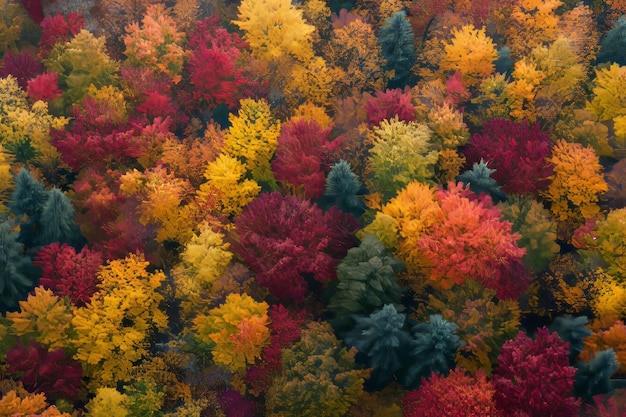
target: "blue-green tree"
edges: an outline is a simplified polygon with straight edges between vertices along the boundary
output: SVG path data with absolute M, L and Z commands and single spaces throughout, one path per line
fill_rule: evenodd
M 490 175 L 496 171 L 495 169 L 490 169 L 487 164 L 481 159 L 479 163 L 474 163 L 473 168 L 457 176 L 457 181 L 469 185 L 471 190 L 478 195 L 479 194 L 484 193 L 489 194 L 494 202 L 505 201 L 506 197 L 504 192 L 501 191 L 500 187 L 495 180 Z
M 344 212 L 353 214 L 358 218 L 365 210 L 365 205 L 358 195 L 362 192 L 362 185 L 357 176 L 352 171 L 349 163 L 344 160 L 341 160 L 332 166 L 330 171 L 326 179 L 326 186 L 324 195 L 317 202 L 319 206 L 325 210 L 334 205 Z
M 349 249 L 347 254 L 337 268 L 338 281 L 336 287 L 336 292 L 331 296 L 327 309 L 336 316 L 330 321 L 338 331 L 345 330 L 354 324 L 351 317 L 355 314 L 363 314 L 367 315 L 381 308 L 387 304 L 399 304 L 401 300 L 402 290 L 396 279 L 396 274 L 404 269 L 403 263 L 390 255 L 384 246 L 374 235 L 367 234 L 359 246 Z
M 0 223 L 0 312 L 16 309 L 18 305 L 18 301 L 24 299 L 35 283 L 29 271 L 32 267 L 30 259 L 22 254 L 23 250 L 23 245 L 18 242 L 18 234 L 12 231 L 11 224 L 7 221 Z
M 433 372 L 447 375 L 451 369 L 455 367 L 455 357 L 457 349 L 464 344 L 456 333 L 458 327 L 455 323 L 449 322 L 437 313 L 429 317 L 429 322 L 417 324 L 411 328 L 412 340 L 409 353 L 411 358 L 402 379 L 404 385 L 408 388 L 414 388 L 420 384 L 421 378 L 430 376 Z
M 9 210 L 14 213 L 20 222 L 20 231 L 18 240 L 27 247 L 31 247 L 36 237 L 37 229 L 48 195 L 43 185 L 35 180 L 27 169 L 22 168 L 14 180 L 14 191 L 10 198 Z
M 355 327 L 346 334 L 343 341 L 349 346 L 354 346 L 359 352 L 356 359 L 364 362 L 366 366 L 373 369 L 368 384 L 368 388 L 382 389 L 392 381 L 396 372 L 406 366 L 411 338 L 410 334 L 405 328 L 405 315 L 398 312 L 393 304 L 386 304 L 383 308 L 367 316 L 359 315 L 353 316 L 356 323 Z
M 382 49 L 383 55 L 387 61 L 386 70 L 394 70 L 394 75 L 388 84 L 388 88 L 400 88 L 411 84 L 411 69 L 416 61 L 416 52 L 414 44 L 414 35 L 411 25 L 406 18 L 406 13 L 403 11 L 398 11 L 394 15 L 387 19 L 384 25 L 379 29 L 378 38 L 378 42 Z
M 56 188 L 48 191 L 48 197 L 40 217 L 40 224 L 36 239 L 36 243 L 41 246 L 44 246 L 55 242 L 66 243 L 77 248 L 82 247 L 86 242 L 81 233 L 79 227 L 75 222 L 75 210 L 68 197 Z

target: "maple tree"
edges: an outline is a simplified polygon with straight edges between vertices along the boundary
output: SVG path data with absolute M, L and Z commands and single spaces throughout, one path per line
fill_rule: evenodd
M 194 336 L 203 343 L 210 347 L 214 362 L 227 367 L 234 372 L 245 371 L 246 367 L 255 363 L 256 359 L 260 357 L 262 350 L 270 342 L 270 332 L 267 312 L 269 307 L 267 303 L 263 302 L 259 303 L 246 294 L 233 294 L 227 295 L 225 303 L 211 310 L 206 314 L 199 314 L 194 320 Z

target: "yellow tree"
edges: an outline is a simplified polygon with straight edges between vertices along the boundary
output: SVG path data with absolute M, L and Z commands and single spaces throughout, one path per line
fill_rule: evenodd
M 303 17 L 302 11 L 294 7 L 290 0 L 243 0 L 239 7 L 238 19 L 232 22 L 245 32 L 243 38 L 248 43 L 253 55 L 261 60 L 272 61 L 286 55 L 301 61 L 306 61 L 313 55 L 312 42 L 312 34 L 315 30 L 314 26 L 307 24 Z
M 130 255 L 124 259 L 116 260 L 101 268 L 99 290 L 85 307 L 76 308 L 72 322 L 76 336 L 72 344 L 76 352 L 74 358 L 82 363 L 85 375 L 91 378 L 90 389 L 94 389 L 100 386 L 115 386 L 116 382 L 130 381 L 134 363 L 148 355 L 149 339 L 154 332 L 164 330 L 167 326 L 167 316 L 160 310 L 159 305 L 163 298 L 157 291 L 166 277 L 162 272 L 151 273 L 146 270 L 149 264 L 141 255 Z
M 453 73 L 459 71 L 462 73 L 463 80 L 468 86 L 472 87 L 476 86 L 484 79 L 492 75 L 495 69 L 494 63 L 498 56 L 495 46 L 492 40 L 485 32 L 485 28 L 477 29 L 472 25 L 466 25 L 459 29 L 453 29 L 452 33 L 453 37 L 450 41 L 445 43 L 445 54 L 440 63 L 440 70 Z
M 267 313 L 269 306 L 264 302 L 259 303 L 245 293 L 241 295 L 234 293 L 227 296 L 225 303 L 205 314 L 198 315 L 194 321 L 195 337 L 201 342 L 211 347 L 214 361 L 218 364 L 227 366 L 231 371 L 236 372 L 244 371 L 246 367 L 255 363 L 256 359 L 260 357 L 263 348 L 269 344 L 270 338 L 269 322 Z
M 392 74 L 381 69 L 386 66 L 386 61 L 382 54 L 382 48 L 378 43 L 378 39 L 372 26 L 362 20 L 357 19 L 344 26 L 334 29 L 331 38 L 324 51 L 325 56 L 329 64 L 337 69 L 336 82 L 336 95 L 346 96 L 358 91 L 375 91 L 383 89 Z
M 513 57 L 519 58 L 527 54 L 537 46 L 544 45 L 554 40 L 558 37 L 558 29 L 560 18 L 555 12 L 557 8 L 563 4 L 560 0 L 519 0 L 513 7 L 511 14 L 509 23 L 505 31 L 505 35 Z
M 229 118 L 230 126 L 224 138 L 223 153 L 239 160 L 252 175 L 257 182 L 273 182 L 273 176 L 270 161 L 278 145 L 278 137 L 280 133 L 280 123 L 274 119 L 267 101 L 263 100 L 243 99 L 240 103 L 238 115 L 231 114 Z

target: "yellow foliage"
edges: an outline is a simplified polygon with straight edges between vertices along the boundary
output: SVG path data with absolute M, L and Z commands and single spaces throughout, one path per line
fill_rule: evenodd
M 436 168 L 437 170 L 437 174 L 436 178 L 438 183 L 447 183 L 451 181 L 455 181 L 466 161 L 464 154 L 460 154 L 454 149 L 444 149 L 438 153 L 438 159 Z
M 230 245 L 223 241 L 224 235 L 216 232 L 206 223 L 200 229 L 200 233 L 194 235 L 186 245 L 181 255 L 181 261 L 174 269 L 174 279 L 176 287 L 176 297 L 182 301 L 183 315 L 188 317 L 201 308 L 202 294 L 211 292 L 213 282 L 221 276 L 234 255 L 228 250 Z
M 9 0 L 0 0 L 0 53 L 4 54 L 8 50 L 15 50 L 17 42 L 20 40 L 25 16 L 21 16 L 19 11 L 23 10 L 20 6 L 20 4 Z
M 35 288 L 34 294 L 29 294 L 26 301 L 19 301 L 20 308 L 20 312 L 7 312 L 6 316 L 13 324 L 13 328 L 18 336 L 25 336 L 34 338 L 41 344 L 46 346 L 50 349 L 63 348 L 69 345 L 69 341 L 71 329 L 72 313 L 70 305 L 65 301 L 54 295 L 51 290 L 39 286 Z
M 7 154 L 3 147 L 0 143 L 0 213 L 8 211 L 8 208 L 2 203 L 6 203 L 9 195 L 13 188 L 13 176 L 11 172 L 11 165 L 12 159 L 8 153 Z
M 552 202 L 551 211 L 557 220 L 562 221 L 570 219 L 579 220 L 594 217 L 599 213 L 600 209 L 598 205 L 599 195 L 607 191 L 608 187 L 602 175 L 602 167 L 592 147 L 585 147 L 576 143 L 568 143 L 560 139 L 553 148 L 551 157 L 547 160 L 554 165 L 554 175 L 550 176 L 551 182 L 544 195 Z
M 596 316 L 602 318 L 615 318 L 626 317 L 626 283 L 619 280 L 607 274 L 601 274 L 594 283 L 594 298 L 591 302 L 593 310 Z
M 129 412 L 125 406 L 129 399 L 126 395 L 119 392 L 116 389 L 103 387 L 98 389 L 96 395 L 86 406 L 89 417 L 125 417 L 129 415 Z
M 278 145 L 278 137 L 280 133 L 280 124 L 272 115 L 268 102 L 264 100 L 242 99 L 238 115 L 231 114 L 229 118 L 230 126 L 224 138 L 223 154 L 239 159 L 244 165 L 247 170 L 251 172 L 253 179 L 259 182 L 274 182 L 270 162 Z
M 586 107 L 593 115 L 597 121 L 613 121 L 615 124 L 615 141 L 618 148 L 626 148 L 626 132 L 624 116 L 626 116 L 626 67 L 613 63 L 610 67 L 606 68 L 596 69 L 596 77 L 593 82 L 593 97 L 591 101 L 587 103 Z
M 400 238 L 398 228 L 396 225 L 396 221 L 390 216 L 379 211 L 377 211 L 374 220 L 356 234 L 359 239 L 363 239 L 368 234 L 374 234 L 380 242 L 388 249 L 395 249 L 397 246 Z
M 512 9 L 509 23 L 505 30 L 505 34 L 507 41 L 507 45 L 511 47 L 511 52 L 514 58 L 519 58 L 526 55 L 535 47 L 546 44 L 554 40 L 558 37 L 558 31 L 560 20 L 559 16 L 555 13 L 557 8 L 563 4 L 560 0 L 518 0 Z
M 455 149 L 459 146 L 466 144 L 470 136 L 469 130 L 463 119 L 463 113 L 453 108 L 448 102 L 440 106 L 435 106 L 430 109 L 428 113 L 428 119 L 427 124 L 433 133 L 432 137 L 432 141 L 437 144 L 439 150 L 451 150 Z
M 422 233 L 426 231 L 435 223 L 441 220 L 442 216 L 441 209 L 435 199 L 435 189 L 427 185 L 415 181 L 409 184 L 403 189 L 383 207 L 382 212 L 393 219 L 399 235 L 399 240 L 397 256 L 404 262 L 408 269 L 416 269 L 423 265 L 423 260 L 417 244 Z
M 136 196 L 141 202 L 138 209 L 140 214 L 139 221 L 144 225 L 153 224 L 158 226 L 156 240 L 160 242 L 171 240 L 183 243 L 189 239 L 193 232 L 195 216 L 191 206 L 184 204 L 193 194 L 193 188 L 188 181 L 176 177 L 161 166 L 157 166 L 142 173 L 135 169 L 124 174 L 120 178 L 120 191 L 127 195 Z
M 330 19 L 332 12 L 326 1 L 320 0 L 306 0 L 303 5 L 303 16 L 307 22 L 315 27 L 315 31 L 312 36 L 313 43 L 316 48 L 323 40 L 327 39 L 331 28 Z
M 32 148 L 35 159 L 50 158 L 58 156 L 58 152 L 49 142 L 50 138 L 49 133 L 50 128 L 61 129 L 70 121 L 64 117 L 55 117 L 49 114 L 47 102 L 37 101 L 30 106 L 27 101 L 25 92 L 18 86 L 16 78 L 11 75 L 0 80 L 0 127 L 0 136 L 4 150 L 17 158 L 19 163 L 31 159 L 17 150 L 26 146 Z
M 287 81 L 284 92 L 287 102 L 291 109 L 308 102 L 321 107 L 330 107 L 335 81 L 333 71 L 327 67 L 326 62 L 322 57 L 315 57 L 306 63 L 295 65 Z
M 261 188 L 256 181 L 248 179 L 244 179 L 247 171 L 244 164 L 234 157 L 223 154 L 207 166 L 205 173 L 205 177 L 208 181 L 200 185 L 198 192 L 198 197 L 202 200 L 216 199 L 218 203 L 218 208 L 221 213 L 228 216 L 239 214 L 247 204 L 251 202 L 260 192 Z
M 160 310 L 159 305 L 164 298 L 156 291 L 167 277 L 161 272 L 149 273 L 146 269 L 149 264 L 141 255 L 131 254 L 124 259 L 112 261 L 100 269 L 99 276 L 101 282 L 99 286 L 100 290 L 94 295 L 87 306 L 76 309 L 72 321 L 76 334 L 73 346 L 76 350 L 75 359 L 81 361 L 86 375 L 91 378 L 91 388 L 115 384 L 120 381 L 128 381 L 133 367 L 133 363 L 147 355 L 148 341 L 152 332 L 167 328 L 167 316 Z
M 581 2 L 576 7 L 562 15 L 559 23 L 558 32 L 559 36 L 567 39 L 576 55 L 579 57 L 579 62 L 582 66 L 585 73 L 589 68 L 591 62 L 595 60 L 597 53 L 600 48 L 600 34 L 597 27 L 596 18 L 589 6 Z M 607 16 L 604 21 L 611 21 Z
M 270 338 L 270 331 L 268 327 L 268 304 L 264 302 L 259 303 L 246 294 L 234 294 L 227 295 L 225 303 L 211 310 L 206 314 L 200 314 L 195 318 L 193 328 L 196 338 L 201 342 L 212 347 L 212 352 L 215 363 L 226 366 L 233 372 L 245 371 L 246 367 L 255 363 L 256 359 L 260 357 L 263 348 L 269 344 Z
M 105 86 L 98 88 L 92 84 L 87 89 L 87 96 L 93 99 L 96 103 L 106 109 L 106 113 L 93 120 L 92 122 L 109 122 L 116 125 L 125 123 L 128 118 L 128 105 L 124 96 L 124 94 L 119 88 L 112 86 Z
M 533 123 L 536 119 L 535 100 L 538 88 L 544 79 L 545 75 L 537 67 L 535 63 L 530 62 L 528 58 L 525 57 L 515 63 L 514 70 L 512 74 L 514 80 L 506 85 L 505 90 L 509 100 L 510 112 L 510 116 L 517 120 L 521 120 L 525 119 Z
M 319 126 L 323 129 L 325 129 L 333 124 L 333 120 L 329 117 L 324 108 L 308 102 L 301 105 L 294 109 L 292 117 L 291 116 L 290 121 L 295 121 L 303 119 L 305 120 L 317 122 Z
M 285 56 L 289 56 L 304 62 L 313 56 L 312 41 L 312 34 L 315 30 L 315 27 L 306 23 L 301 10 L 293 6 L 290 0 L 242 0 L 239 8 L 238 19 L 232 22 L 245 32 L 243 38 L 248 43 L 253 55 L 262 60 L 270 61 Z
M 452 29 L 452 41 L 444 43 L 445 54 L 440 62 L 440 70 L 454 72 L 460 71 L 464 82 L 470 87 L 477 86 L 484 79 L 492 75 L 495 69 L 495 61 L 498 57 L 495 45 L 490 37 L 486 35 L 484 27 L 480 29 L 476 29 L 470 24 L 458 29 Z
M 387 81 L 392 77 L 393 73 L 381 70 L 386 66 L 386 60 L 382 54 L 382 48 L 378 43 L 378 39 L 371 25 L 357 18 L 349 24 L 333 30 L 330 41 L 325 47 L 324 54 L 330 66 L 337 69 L 335 95 L 345 97 L 357 91 L 377 91 L 383 89 Z

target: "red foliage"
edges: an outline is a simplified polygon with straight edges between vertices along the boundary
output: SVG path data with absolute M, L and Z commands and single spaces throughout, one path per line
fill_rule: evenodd
M 9 49 L 8 48 L 3 57 L 3 65 L 0 69 L 0 78 L 5 78 L 9 75 L 13 75 L 17 80 L 18 84 L 22 89 L 26 90 L 28 82 L 31 79 L 42 73 L 44 69 L 43 65 L 39 59 L 28 51 L 23 50 L 16 54 Z
M 147 67 L 135 67 L 126 65 L 122 65 L 120 72 L 123 80 L 128 86 L 129 90 L 133 92 L 135 96 L 141 96 L 150 92 L 157 93 L 161 95 L 169 95 L 171 91 L 172 82 L 167 76 L 162 73 L 158 73 Z
M 47 16 L 42 20 L 40 24 L 42 31 L 42 35 L 39 44 L 40 50 L 39 55 L 42 57 L 47 57 L 51 49 L 56 43 L 69 41 L 83 29 L 85 28 L 85 23 L 81 13 L 69 13 L 66 17 L 58 13 L 54 16 Z
M 256 415 L 255 410 L 255 403 L 249 399 L 244 397 L 236 390 L 231 389 L 223 392 L 219 395 L 218 400 L 221 409 L 224 413 L 226 417 L 253 417 Z
M 68 296 L 71 302 L 76 306 L 81 307 L 90 301 L 92 295 L 98 290 L 97 286 L 99 282 L 98 271 L 103 262 L 103 257 L 100 251 L 89 249 L 86 245 L 78 254 L 74 248 L 66 244 L 61 244 L 57 242 L 43 247 L 36 253 L 33 264 L 42 268 L 43 272 L 39 284 L 50 289 L 59 297 Z
M 455 107 L 467 102 L 471 97 L 471 92 L 467 88 L 465 84 L 462 79 L 462 73 L 459 71 L 457 71 L 447 79 L 446 84 L 446 89 L 447 95 L 445 101 L 451 104 Z
M 49 101 L 62 96 L 63 92 L 58 85 L 58 73 L 47 70 L 45 73 L 39 75 L 27 82 L 27 92 L 30 98 L 34 101 L 40 100 L 48 102 Z
M 104 238 L 102 231 L 106 225 L 116 220 L 120 214 L 120 207 L 124 204 L 126 197 L 119 192 L 119 188 L 115 181 L 121 175 L 118 172 L 109 170 L 105 173 L 101 173 L 91 168 L 83 171 L 73 185 L 75 196 L 73 203 L 76 208 L 76 221 L 81 227 L 81 231 L 89 242 L 100 242 Z
M 244 210 L 234 221 L 238 234 L 238 240 L 233 246 L 233 250 L 241 256 L 255 273 L 259 284 L 268 288 L 273 296 L 282 301 L 299 303 L 303 301 L 308 290 L 306 276 L 323 283 L 329 280 L 336 280 L 336 266 L 345 255 L 348 249 L 356 243 L 353 234 L 360 226 L 356 218 L 337 209 L 324 212 L 315 204 L 296 196 L 284 196 L 277 192 L 263 194 L 246 206 Z
M 422 380 L 422 384 L 418 390 L 408 391 L 404 394 L 402 401 L 403 407 L 403 416 L 408 417 L 495 417 L 499 415 L 496 410 L 493 396 L 495 392 L 494 388 L 482 370 L 478 370 L 475 376 L 468 375 L 464 369 L 458 367 L 456 370 L 452 370 L 448 376 L 433 374 L 428 378 Z
M 275 153 L 276 157 L 272 163 L 272 168 L 275 178 L 285 186 L 296 190 L 297 195 L 302 195 L 307 199 L 313 199 L 321 197 L 325 191 L 326 175 L 335 159 L 333 154 L 337 149 L 343 137 L 330 141 L 331 127 L 322 129 L 316 121 L 303 119 L 291 121 L 282 126 L 277 148 Z
M 517 246 L 520 235 L 511 231 L 511 223 L 503 220 L 501 211 L 493 205 L 491 198 L 486 194 L 476 195 L 461 183 L 455 184 L 450 182 L 447 190 L 439 189 L 437 195 L 443 214 L 441 221 L 434 224 L 431 229 L 420 238 L 418 245 L 425 257 L 431 263 L 430 279 L 441 282 L 448 287 L 454 284 L 460 285 L 467 279 L 474 279 L 485 287 L 495 290 L 499 299 L 517 299 L 529 284 L 521 259 L 526 250 Z
M 303 325 L 308 319 L 306 312 L 302 311 L 298 313 L 294 313 L 280 304 L 272 306 L 269 312 L 269 316 L 271 325 L 271 338 L 269 346 L 263 349 L 262 356 L 262 361 L 256 365 L 248 368 L 245 379 L 255 393 L 265 392 L 272 382 L 272 378 L 282 370 L 281 350 L 288 347 L 299 339 Z
M 44 15 L 43 6 L 41 0 L 22 0 L 22 5 L 29 15 L 34 22 L 39 23 L 44 19 Z
M 167 137 L 173 135 L 169 131 L 171 119 L 165 119 L 155 118 L 151 125 L 145 119 L 143 124 L 134 123 L 117 126 L 112 124 L 104 113 L 105 109 L 87 97 L 83 103 L 83 107 L 75 112 L 75 123 L 68 129 L 51 131 L 52 143 L 62 155 L 64 162 L 77 171 L 86 166 L 112 166 L 119 165 L 126 166 L 149 151 L 151 145 L 156 141 L 165 141 Z M 84 152 L 87 148 L 90 152 Z
M 576 368 L 569 365 L 569 343 L 561 340 L 556 333 L 550 333 L 548 329 L 544 327 L 536 331 L 535 340 L 530 339 L 526 334 L 520 331 L 514 340 L 505 342 L 498 357 L 498 365 L 494 373 L 493 384 L 496 390 L 495 397 L 496 406 L 505 415 L 514 415 L 518 413 L 532 417 L 573 417 L 577 416 L 581 405 L 580 399 L 571 396 L 574 386 L 574 376 L 576 372 Z
M 626 417 L 626 389 L 622 389 L 617 391 L 612 395 L 602 394 L 594 396 L 593 399 L 594 404 L 586 404 L 583 410 L 582 417 Z
M 76 221 L 81 226 L 81 231 L 90 243 L 102 248 L 103 256 L 107 259 L 113 259 L 124 258 L 129 253 L 144 252 L 148 260 L 152 260 L 148 251 L 147 245 L 155 235 L 155 231 L 142 225 L 139 220 L 138 207 L 140 203 L 137 199 L 124 196 L 119 190 L 119 185 L 118 181 L 121 175 L 120 171 L 110 169 L 100 172 L 92 167 L 81 172 L 80 177 L 74 183 L 75 198 L 73 202 L 77 210 Z
M 7 351 L 6 361 L 8 366 L 7 373 L 17 379 L 21 380 L 26 390 L 33 393 L 45 393 L 47 401 L 53 402 L 60 398 L 64 398 L 68 400 L 75 400 L 77 392 L 80 388 L 83 374 L 81 364 L 65 354 L 63 347 L 50 351 L 32 339 L 26 347 L 18 342 L 14 347 Z
M 240 54 L 248 45 L 235 34 L 231 34 L 219 24 L 217 14 L 198 22 L 196 29 L 191 35 L 187 47 L 190 52 L 187 68 L 189 75 L 189 81 L 193 87 L 191 91 L 191 105 L 203 105 L 211 109 L 225 103 L 231 110 L 237 107 L 240 99 L 253 95 L 252 92 L 259 86 L 248 76 L 245 66 L 245 62 L 241 62 Z
M 474 134 L 465 148 L 464 153 L 467 159 L 467 168 L 471 169 L 472 165 L 479 162 L 481 158 L 495 171 L 492 176 L 501 186 L 504 193 L 533 194 L 547 187 L 549 183 L 548 177 L 553 174 L 552 167 L 545 161 L 550 155 L 553 143 L 548 133 L 542 132 L 539 123 L 530 125 L 525 121 L 518 122 L 502 119 L 493 119 L 484 125 L 482 133 Z
M 145 92 L 145 101 L 134 109 L 137 111 L 144 114 L 148 120 L 153 120 L 156 118 L 166 118 L 168 117 L 173 119 L 177 118 L 178 109 L 173 103 L 171 97 L 154 91 Z
M 408 122 L 416 120 L 415 109 L 411 101 L 410 89 L 407 87 L 404 92 L 400 89 L 389 89 L 384 92 L 377 91 L 375 98 L 367 93 L 367 103 L 365 107 L 367 112 L 368 121 L 371 126 L 378 126 L 384 120 L 389 120 L 397 116 L 399 120 Z

